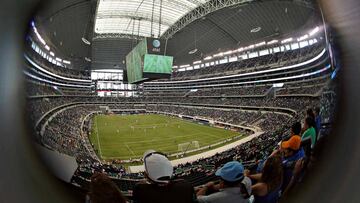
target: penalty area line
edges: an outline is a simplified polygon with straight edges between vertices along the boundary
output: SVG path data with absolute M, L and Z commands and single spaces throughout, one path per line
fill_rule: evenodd
M 125 143 L 123 144 L 127 147 L 128 151 L 130 151 L 133 155 L 134 156 L 136 155 L 134 153 L 129 146 Z

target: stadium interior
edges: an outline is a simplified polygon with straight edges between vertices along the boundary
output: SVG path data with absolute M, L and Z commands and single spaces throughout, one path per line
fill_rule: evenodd
M 47 0 L 40 5 L 29 22 L 24 42 L 22 69 L 23 77 L 26 82 L 26 113 L 34 144 L 51 172 L 78 194 L 78 201 L 84 201 L 91 188 L 91 177 L 98 172 L 106 174 L 116 185 L 129 202 L 133 202 L 133 188 L 144 179 L 143 153 L 150 148 L 165 153 L 174 167 L 173 178 L 189 181 L 196 191 L 210 181 L 219 181 L 216 171 L 229 161 L 238 160 L 247 170 L 254 171 L 273 153 L 280 143 L 291 138 L 293 123 L 300 122 L 304 131 L 307 118 L 312 117 L 316 131 L 315 140 L 302 139 L 302 146 L 306 155 L 301 177 L 296 180 L 289 194 L 297 190 L 303 178 L 311 176 L 310 169 L 317 164 L 317 153 L 331 132 L 337 110 L 340 62 L 335 30 L 327 23 L 317 2 L 312 0 L 174 0 L 133 1 L 121 0 Z M 139 82 L 133 82 L 129 57 L 135 47 L 145 39 L 152 42 L 153 47 L 158 47 L 154 39 L 161 44 L 162 55 L 170 56 L 172 61 L 170 74 L 149 74 Z M 283 197 L 279 194 L 278 201 L 283 202 Z

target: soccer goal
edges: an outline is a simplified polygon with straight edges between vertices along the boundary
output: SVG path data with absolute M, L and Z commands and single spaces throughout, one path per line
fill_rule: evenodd
M 200 148 L 199 143 L 198 141 L 194 141 L 190 142 L 182 143 L 178 144 L 178 151 L 181 152 L 185 152 L 191 150 Z

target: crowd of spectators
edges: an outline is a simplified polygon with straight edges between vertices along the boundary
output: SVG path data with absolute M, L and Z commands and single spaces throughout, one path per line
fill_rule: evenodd
M 26 47 L 26 55 L 38 65 L 55 74 L 66 77 L 70 78 L 85 79 L 90 79 L 90 71 L 86 70 L 81 70 L 73 69 L 69 67 L 62 67 L 49 62 L 49 61 L 44 58 L 29 47 Z
M 284 52 L 274 53 L 272 54 L 244 60 L 222 64 L 191 70 L 185 71 L 181 71 L 173 72 L 171 79 L 175 81 L 179 80 L 190 79 L 196 79 L 212 77 L 217 76 L 223 76 L 241 73 L 253 72 L 256 71 L 265 70 L 282 66 L 286 66 L 296 64 L 310 59 L 320 53 L 323 48 L 323 44 L 319 43 L 305 48 L 294 50 L 289 50 Z
M 39 84 L 32 82 L 31 83 L 30 81 L 26 83 L 26 90 L 27 96 L 33 96 L 50 95 L 60 95 L 62 94 L 51 86 L 42 84 L 39 83 Z
M 260 95 L 264 95 L 266 92 L 268 90 L 272 87 L 270 86 L 246 86 L 242 87 L 229 88 L 205 89 L 200 89 L 197 91 L 189 95 L 191 96 L 243 96 Z
M 303 94 L 314 95 L 320 92 L 324 86 L 322 85 L 316 85 L 312 86 L 303 87 L 289 88 L 283 88 L 276 91 L 276 95 L 290 95 Z
M 265 112 L 263 113 L 259 111 L 244 111 L 223 109 L 219 109 L 198 107 L 193 107 L 189 106 L 187 107 L 183 106 L 163 105 L 151 105 L 146 109 L 153 111 L 165 112 L 196 117 L 202 117 L 210 120 L 214 120 L 233 124 L 237 125 L 241 125 L 250 126 L 256 122 L 256 125 L 265 130 L 272 130 L 277 127 L 281 125 L 289 119 L 289 115 L 284 114 L 280 114 L 272 112 Z
M 272 89 L 272 85 L 257 85 L 255 86 L 242 86 L 234 87 L 212 88 L 204 88 L 193 90 L 169 90 L 165 91 L 157 90 L 144 90 L 143 95 L 147 97 L 210 97 L 230 97 L 243 96 L 247 97 L 256 96 L 266 96 L 264 95 Z M 326 78 L 298 82 L 296 83 L 285 83 L 284 87 L 278 88 L 274 88 L 276 95 L 293 95 L 302 94 L 313 95 L 320 92 L 326 86 L 326 82 L 329 80 L 327 76 Z
M 72 108 L 63 110 L 59 113 L 49 120 L 44 132 L 40 132 L 41 134 L 41 143 L 47 146 L 51 147 L 51 149 L 55 150 L 61 153 L 67 154 L 71 156 L 78 157 L 89 157 L 88 153 L 84 145 L 84 139 L 82 136 L 81 127 L 81 123 L 84 117 L 91 111 L 95 111 L 100 108 L 97 106 L 78 106 L 75 111 Z

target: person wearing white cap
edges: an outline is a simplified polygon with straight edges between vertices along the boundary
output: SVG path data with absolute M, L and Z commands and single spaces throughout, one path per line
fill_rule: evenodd
M 251 180 L 247 177 L 244 176 L 244 168 L 242 164 L 237 161 L 232 161 L 227 163 L 221 168 L 216 171 L 215 175 L 220 177 L 220 182 L 217 186 L 212 182 L 209 183 L 204 187 L 197 192 L 197 201 L 200 203 L 247 203 L 249 202 L 248 198 L 251 193 Z M 212 191 L 218 191 L 208 195 L 205 195 Z
M 147 179 L 147 183 L 141 183 L 136 185 L 133 191 L 133 197 L 134 203 L 169 203 L 167 202 L 176 203 L 182 203 L 193 202 L 194 198 L 194 190 L 191 184 L 183 180 L 172 180 L 173 171 L 173 167 L 168 159 L 165 154 L 160 153 L 153 150 L 149 150 L 144 153 L 143 159 L 145 170 L 144 174 Z
M 145 170 L 145 175 L 150 182 L 159 183 L 168 183 L 170 180 L 172 176 L 173 172 L 173 167 L 168 159 L 165 154 L 160 153 L 153 150 L 149 150 L 144 153 L 144 155 L 143 159 Z

